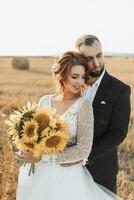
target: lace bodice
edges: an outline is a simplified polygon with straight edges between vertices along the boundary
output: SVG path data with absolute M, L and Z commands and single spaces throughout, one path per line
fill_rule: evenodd
M 58 159 L 59 163 L 64 163 L 64 164 L 68 163 L 72 163 L 81 161 L 84 165 L 86 162 L 88 157 L 91 150 L 93 139 L 93 113 L 91 103 L 83 97 L 80 97 L 76 102 L 71 105 L 61 116 L 68 121 L 70 134 L 70 138 L 69 143 L 70 143 L 69 147 L 66 147 L 63 152 L 59 153 L 55 158 Z M 51 108 L 51 101 L 52 95 L 45 95 L 40 99 L 39 104 L 39 108 L 47 107 Z

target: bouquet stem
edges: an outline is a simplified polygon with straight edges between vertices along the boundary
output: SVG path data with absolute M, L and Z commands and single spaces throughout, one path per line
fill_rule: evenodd
M 30 168 L 28 174 L 29 177 L 30 175 L 35 173 L 35 163 L 30 163 Z M 19 160 L 19 164 L 24 166 L 25 167 L 27 163 L 24 161 Z
M 31 163 L 28 175 L 29 176 L 32 174 L 30 173 L 34 174 L 35 170 L 35 164 L 33 163 Z

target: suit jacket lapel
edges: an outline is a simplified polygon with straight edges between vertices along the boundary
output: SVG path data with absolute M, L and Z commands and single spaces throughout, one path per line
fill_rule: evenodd
M 109 85 L 111 81 L 111 77 L 106 71 L 102 79 L 97 91 L 93 101 L 93 107 L 97 107 L 96 106 L 100 100 L 103 95 L 104 98 L 104 95 L 105 97 L 104 92 L 105 94 L 108 89 Z

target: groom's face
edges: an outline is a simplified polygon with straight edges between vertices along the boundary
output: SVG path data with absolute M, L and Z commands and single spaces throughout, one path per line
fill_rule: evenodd
M 88 60 L 89 68 L 89 75 L 90 73 L 93 74 L 98 75 L 99 77 L 99 73 L 104 66 L 104 62 L 102 50 L 100 43 L 97 41 L 93 41 L 95 42 L 91 45 L 81 45 L 79 49 L 80 53 L 84 55 Z

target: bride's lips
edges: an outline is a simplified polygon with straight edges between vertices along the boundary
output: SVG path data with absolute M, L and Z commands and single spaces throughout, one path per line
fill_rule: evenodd
M 74 86 L 74 87 L 76 90 L 80 90 L 81 87 L 80 86 L 78 87 Z

